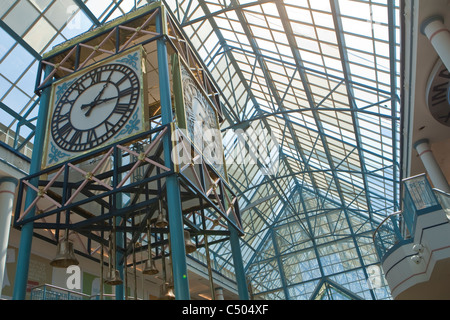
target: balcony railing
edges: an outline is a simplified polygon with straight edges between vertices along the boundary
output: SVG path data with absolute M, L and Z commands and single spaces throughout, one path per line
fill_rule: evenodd
M 30 294 L 30 300 L 90 300 L 90 296 L 86 294 L 62 288 L 48 284 L 37 286 L 32 288 Z
M 390 250 L 397 244 L 401 244 L 411 241 L 415 231 L 417 217 L 421 215 L 439 210 L 443 208 L 447 213 L 447 217 L 450 209 L 450 195 L 441 191 L 436 189 L 432 189 L 425 174 L 421 174 L 403 180 L 404 192 L 402 202 L 402 211 L 396 212 L 385 218 L 373 234 L 373 240 L 378 254 L 381 260 L 386 254 Z
M 44 284 L 31 288 L 30 296 L 30 300 L 115 300 L 115 294 L 111 294 L 103 293 L 101 296 L 100 294 L 90 295 L 83 293 L 59 287 L 49 284 Z M 134 297 L 127 296 L 127 300 L 134 300 Z
M 433 190 L 439 202 L 446 214 L 449 219 L 450 219 L 450 194 L 438 189 L 434 188 Z
M 408 237 L 401 233 L 399 226 L 403 225 L 401 224 L 402 217 L 402 212 L 398 211 L 386 217 L 376 230 L 373 235 L 373 241 L 379 257 L 381 260 L 387 252 L 397 244 L 402 242 Z

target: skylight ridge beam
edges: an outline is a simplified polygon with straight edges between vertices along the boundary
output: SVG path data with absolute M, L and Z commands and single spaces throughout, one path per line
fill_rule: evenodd
M 342 69 L 344 76 L 346 80 L 346 90 L 348 94 L 348 101 L 350 108 L 357 109 L 353 98 L 353 92 L 352 88 L 348 83 L 351 79 L 349 67 L 347 62 L 349 61 L 346 49 L 344 51 L 345 46 L 345 42 L 341 20 L 341 16 L 340 11 L 338 0 L 334 0 L 329 2 L 330 4 L 334 23 L 336 31 L 336 35 L 338 46 L 339 51 L 341 58 Z M 366 168 L 364 155 L 361 150 L 362 143 L 361 140 L 361 135 L 358 124 L 358 119 L 353 112 L 351 113 L 352 119 L 352 123 L 355 136 L 355 140 L 361 165 L 361 169 L 365 190 L 369 190 L 369 187 L 366 176 Z M 370 215 L 372 210 L 371 205 L 371 201 L 369 196 L 366 192 L 366 200 Z
M 80 8 L 83 13 L 85 13 L 91 22 L 97 27 L 101 25 L 100 21 L 97 18 L 92 12 L 86 5 L 82 0 L 73 0 L 78 7 Z
M 245 78 L 240 71 L 239 67 L 236 62 L 231 55 L 230 59 L 241 81 L 248 92 L 251 93 L 251 89 L 245 80 Z M 228 48 L 227 43 L 223 36 L 220 32 L 218 27 L 215 21 L 210 16 L 209 20 L 218 37 L 220 42 L 221 42 L 223 47 Z M 210 13 L 208 8 L 204 0 L 198 0 L 201 7 L 206 14 Z M 253 95 L 250 96 L 256 108 L 260 108 L 258 103 Z M 267 130 L 270 130 L 270 126 L 264 121 Z M 241 24 L 244 29 L 246 28 L 245 23 L 244 25 L 241 19 Z M 286 165 L 290 171 L 291 170 L 288 161 Z M 226 49 L 227 54 L 231 54 L 230 50 Z M 310 177 L 311 180 L 314 181 L 314 177 Z M 239 9 L 237 9 L 237 14 L 239 14 Z M 235 0 L 231 3 L 235 4 Z M 273 189 L 277 192 L 276 188 Z M 248 32 L 248 26 L 247 29 Z M 242 16 L 242 11 L 241 14 Z
M 37 52 L 21 37 L 11 28 L 2 20 L 0 18 L 0 27 L 20 45 L 38 61 L 42 59 L 42 56 Z
M 250 44 L 252 48 L 254 53 L 257 55 L 256 58 L 262 71 L 264 75 L 264 78 L 277 104 L 278 108 L 282 108 L 283 111 L 284 108 L 280 100 L 281 100 L 275 87 L 268 71 L 262 57 L 259 46 L 256 42 L 252 33 L 247 23 L 244 15 L 241 9 L 237 8 L 235 11 L 239 21 Z M 302 160 L 305 165 L 307 166 L 303 152 L 296 135 L 291 125 L 291 121 L 288 116 L 283 115 L 284 120 L 293 140 L 295 146 L 296 152 Z M 315 178 L 312 174 L 310 178 L 316 186 Z M 233 4 L 236 4 L 236 0 L 231 0 Z M 278 7 L 278 1 L 277 4 Z
M 232 4 L 224 9 L 219 10 L 211 13 L 211 12 L 202 17 L 197 18 L 189 21 L 182 24 L 180 25 L 183 27 L 191 25 L 201 21 L 207 20 L 214 17 L 230 11 L 232 11 L 239 8 L 245 8 L 265 3 L 279 1 L 277 0 L 258 0 L 253 2 L 241 4 Z M 163 0 L 164 2 L 167 0 Z

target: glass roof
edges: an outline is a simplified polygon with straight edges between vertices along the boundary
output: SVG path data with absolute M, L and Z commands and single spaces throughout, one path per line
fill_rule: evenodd
M 241 212 L 246 233 L 242 240 L 242 251 L 246 272 L 254 295 L 267 299 L 310 299 L 326 283 L 332 283 L 337 290 L 365 299 L 385 299 L 390 297 L 387 285 L 370 286 L 370 270 L 381 270 L 371 238 L 374 230 L 385 216 L 397 210 L 399 205 L 399 133 L 400 115 L 399 100 L 400 68 L 399 1 L 375 0 L 165 0 L 165 4 L 205 63 L 225 98 L 224 112 L 226 120 L 222 126 L 229 181 L 239 196 Z M 0 140 L 30 158 L 38 99 L 34 92 L 39 58 L 58 44 L 153 1 L 119 0 L 6 0 L 0 8 Z M 232 262 L 230 249 L 226 242 L 213 247 L 216 263 L 226 269 Z

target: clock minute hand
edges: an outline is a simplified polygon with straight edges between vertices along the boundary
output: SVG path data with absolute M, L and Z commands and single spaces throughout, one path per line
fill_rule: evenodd
M 103 99 L 99 99 L 95 101 L 91 102 L 87 104 L 83 104 L 81 107 L 81 109 L 84 109 L 88 107 L 93 107 L 102 103 L 105 102 L 115 99 L 120 98 L 117 96 L 115 97 L 111 97 Z
M 97 103 L 103 94 L 110 81 L 110 79 L 113 73 L 113 71 L 112 70 L 105 82 L 101 90 L 95 98 L 94 101 L 88 104 L 84 105 L 82 105 L 82 109 L 87 107 L 91 107 L 90 108 L 86 113 L 85 115 L 88 117 L 92 109 Z
M 85 114 L 85 116 L 89 116 L 93 108 L 103 103 L 112 100 L 120 98 L 118 97 L 109 97 L 111 98 L 101 99 L 99 100 L 94 103 L 92 103 L 85 105 L 84 105 L 80 108 L 83 109 L 87 107 L 90 107 Z

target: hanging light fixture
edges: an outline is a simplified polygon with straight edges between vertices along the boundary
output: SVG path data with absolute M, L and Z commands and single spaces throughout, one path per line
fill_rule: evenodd
M 145 263 L 144 269 L 142 273 L 148 275 L 154 275 L 158 273 L 159 272 L 152 257 L 151 246 L 151 228 L 150 219 L 148 222 L 147 233 L 148 253 L 148 258 L 146 262 Z
M 112 238 L 113 236 L 115 240 L 115 232 L 113 231 L 110 236 L 109 243 L 110 252 L 109 253 L 109 267 L 108 271 L 107 276 L 104 281 L 106 284 L 113 285 L 118 285 L 123 283 L 122 279 L 120 278 L 120 274 L 118 270 L 116 269 L 115 264 L 115 259 L 116 245 Z
M 159 202 L 158 215 L 155 224 L 155 226 L 159 228 L 164 228 L 168 226 L 168 222 L 165 215 L 162 210 L 162 205 L 161 203 L 162 201 L 160 197 Z
M 160 300 L 174 300 L 175 298 L 174 287 L 167 282 L 160 286 Z
M 61 268 L 66 268 L 72 265 L 78 265 L 79 263 L 75 256 L 73 247 L 73 243 L 69 241 L 68 236 L 68 229 L 66 232 L 64 239 L 60 241 L 57 245 L 57 252 L 55 257 L 50 263 L 51 266 Z
M 190 232 L 188 230 L 184 230 L 184 235 L 185 249 L 188 254 L 196 251 L 197 247 L 196 246 L 192 241 L 190 236 Z
M 167 280 L 167 275 L 166 273 L 164 279 L 165 283 L 161 285 L 160 290 L 160 299 L 163 300 L 174 300 L 175 298 L 174 287 L 173 282 L 174 284 L 173 277 L 173 272 L 171 258 L 169 255 L 169 264 L 168 262 L 169 276 Z M 170 244 L 170 239 L 169 242 Z

